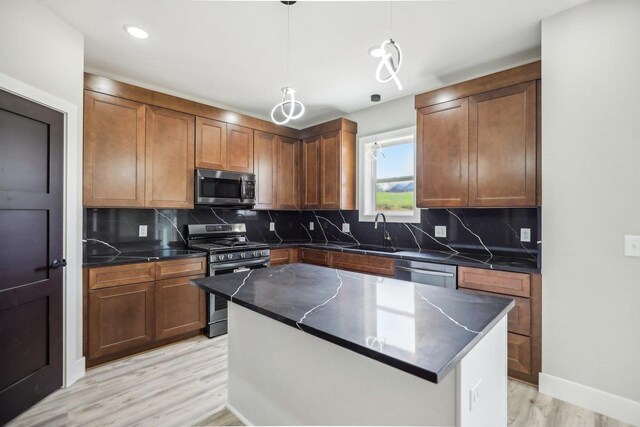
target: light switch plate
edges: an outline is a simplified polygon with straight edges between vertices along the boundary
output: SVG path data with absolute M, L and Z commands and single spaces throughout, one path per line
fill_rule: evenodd
M 310 222 L 309 225 L 310 232 L 311 231 L 315 230 L 314 229 L 314 222 Z
M 342 226 L 342 231 L 345 233 L 349 233 L 350 231 L 350 224 L 348 223 L 343 223 Z
M 521 228 L 520 231 L 520 238 L 521 242 L 530 242 L 531 240 L 531 229 L 529 228 Z
M 624 251 L 625 256 L 640 257 L 640 236 L 625 235 L 625 253 Z
M 439 237 L 446 238 L 447 234 L 447 227 L 445 226 L 435 226 L 435 237 Z
M 269 225 L 269 231 L 275 231 L 275 224 L 274 222 L 270 222 Z
M 139 225 L 139 237 L 147 237 L 147 225 Z

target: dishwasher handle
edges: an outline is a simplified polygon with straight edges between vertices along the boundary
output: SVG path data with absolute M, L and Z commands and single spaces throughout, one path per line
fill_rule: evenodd
M 396 270 L 397 269 L 414 273 L 419 274 L 421 274 L 431 276 L 450 277 L 454 277 L 454 273 L 436 271 L 430 270 L 426 270 L 414 268 L 400 266 L 396 266 Z

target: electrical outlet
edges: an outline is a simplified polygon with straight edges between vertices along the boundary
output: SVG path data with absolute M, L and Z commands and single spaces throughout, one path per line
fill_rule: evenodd
M 309 230 L 312 231 L 314 230 L 314 222 L 310 222 L 309 225 Z
M 520 238 L 521 242 L 530 242 L 531 240 L 531 229 L 529 228 L 521 228 L 520 231 Z
M 435 237 L 439 237 L 446 238 L 447 234 L 447 227 L 445 226 L 435 226 Z
M 627 256 L 640 257 L 640 236 L 625 235 L 625 250 L 624 254 Z
M 482 380 L 478 380 L 478 382 L 470 389 L 469 393 L 469 411 L 473 411 L 474 407 L 476 407 L 478 404 L 480 397 L 480 387 Z
M 343 223 L 342 226 L 342 231 L 345 233 L 349 233 L 350 231 L 350 224 L 348 223 Z
M 270 222 L 269 225 L 269 231 L 273 231 L 271 232 L 275 231 L 275 224 L 274 222 Z
M 147 225 L 139 225 L 139 237 L 147 237 Z

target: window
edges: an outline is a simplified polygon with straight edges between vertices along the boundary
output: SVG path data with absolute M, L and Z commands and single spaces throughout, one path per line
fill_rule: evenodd
M 415 204 L 415 127 L 360 138 L 359 147 L 359 221 L 373 221 L 375 216 L 379 212 L 384 213 L 388 222 L 420 222 L 420 213 Z

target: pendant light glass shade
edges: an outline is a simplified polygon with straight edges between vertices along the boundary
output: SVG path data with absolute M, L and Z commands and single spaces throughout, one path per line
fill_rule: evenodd
M 283 93 L 282 101 L 273 108 L 271 112 L 271 120 L 278 125 L 282 125 L 287 123 L 291 120 L 301 118 L 305 111 L 304 105 L 299 101 L 295 99 L 295 90 L 289 87 L 285 87 L 281 89 Z M 276 118 L 278 115 L 280 119 Z

